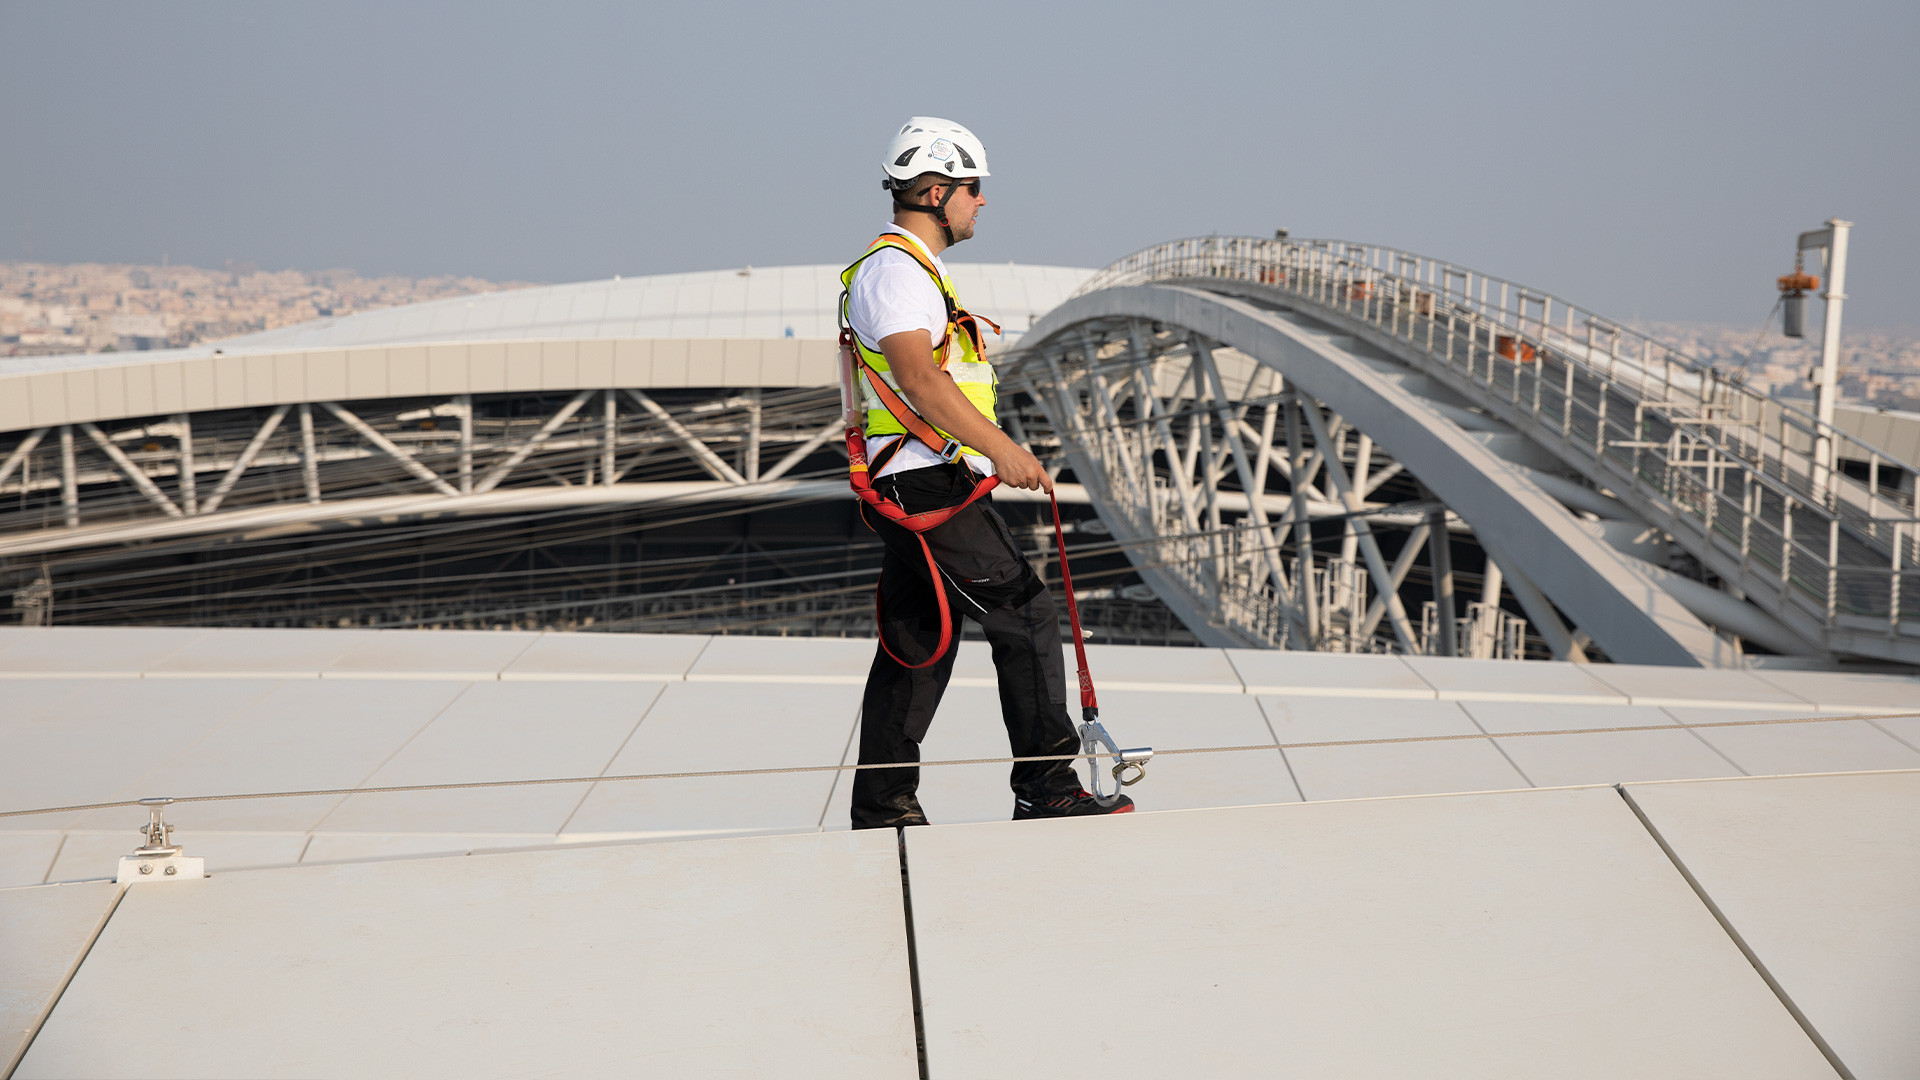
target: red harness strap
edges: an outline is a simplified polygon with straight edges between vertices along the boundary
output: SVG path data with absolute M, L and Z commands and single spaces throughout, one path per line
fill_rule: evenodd
M 1078 666 L 1078 675 L 1084 720 L 1089 723 L 1097 721 L 1098 705 L 1088 664 L 1074 590 L 1072 585 L 1057 497 L 1050 491 L 1056 543 Z
M 885 640 L 880 581 L 876 580 L 875 595 L 876 634 L 888 656 L 904 667 L 915 670 L 931 666 L 946 654 L 952 640 L 953 623 L 941 571 L 923 534 L 942 523 L 989 492 L 998 482 L 997 477 L 980 478 L 964 501 L 954 506 L 912 514 L 871 487 L 869 464 L 865 456 L 865 438 L 858 430 L 847 431 L 851 486 L 863 501 L 863 510 L 870 506 L 892 521 L 913 532 L 921 547 L 936 596 L 940 618 L 940 636 L 932 655 L 920 664 L 909 663 L 894 653 Z M 883 449 L 871 468 L 880 469 L 904 443 L 898 440 Z M 964 462 L 958 462 L 960 468 L 971 470 Z

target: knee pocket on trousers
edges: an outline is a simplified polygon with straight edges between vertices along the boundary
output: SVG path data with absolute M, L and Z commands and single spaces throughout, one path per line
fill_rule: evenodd
M 1029 569 L 1028 572 L 1005 583 L 978 585 L 970 583 L 964 586 L 966 593 L 981 606 L 990 610 L 1002 607 L 1019 608 L 1047 590 L 1046 584 Z

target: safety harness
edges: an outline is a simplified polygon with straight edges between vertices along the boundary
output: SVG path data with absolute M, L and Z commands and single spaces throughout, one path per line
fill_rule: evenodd
M 879 584 L 875 593 L 876 627 L 883 649 L 900 665 L 914 670 L 935 664 L 951 645 L 953 624 L 945 589 L 938 585 L 943 575 L 922 533 L 942 524 L 992 490 L 999 482 L 996 476 L 981 477 L 965 460 L 963 446 L 920 416 L 866 358 L 849 322 L 848 295 L 843 292 L 839 307 L 842 398 L 852 489 L 866 506 L 914 533 L 923 551 L 935 589 L 940 617 L 940 636 L 934 653 L 921 664 L 910 664 L 892 652 L 884 637 Z M 873 481 L 911 437 L 959 469 L 974 484 L 965 499 L 956 505 L 913 513 L 873 487 Z M 961 309 L 945 286 L 937 267 L 913 242 L 895 234 L 883 234 L 843 275 L 849 283 L 860 264 L 882 249 L 905 251 L 932 277 L 945 302 L 947 317 L 945 332 L 935 352 L 941 371 L 947 370 L 956 331 L 967 334 L 976 355 L 984 356 L 984 345 L 977 322 L 984 321 L 998 333 L 999 325 Z M 869 460 L 866 447 L 866 410 L 858 388 L 861 380 L 905 432 Z
M 979 476 L 964 459 L 965 447 L 921 417 L 867 359 L 849 320 L 849 294 L 843 291 L 838 309 L 842 400 L 846 429 L 850 486 L 863 503 L 863 514 L 868 507 L 912 532 L 920 544 L 936 596 L 940 620 L 939 640 L 929 659 L 912 665 L 895 654 L 885 640 L 880 583 L 875 586 L 876 633 L 887 656 L 908 669 L 921 669 L 936 663 L 952 645 L 953 622 L 941 571 L 924 535 L 990 492 L 999 482 L 997 476 Z M 1090 767 L 1092 795 L 1101 806 L 1112 806 L 1120 796 L 1120 788 L 1138 783 L 1153 752 L 1151 748 L 1120 748 L 1099 721 L 1097 697 L 1091 677 L 1069 567 L 1057 497 L 1049 491 L 1055 537 L 1077 661 L 1083 720 L 1079 730 L 1084 755 L 1109 754 L 1114 785 L 1112 792 L 1103 791 L 1099 767 Z M 873 487 L 873 481 L 911 437 L 972 478 L 972 491 L 957 505 L 913 513 Z M 879 250 L 890 248 L 906 252 L 933 278 L 948 310 L 945 334 L 934 353 L 942 371 L 948 369 L 956 332 L 967 334 L 973 353 L 984 360 L 985 350 L 977 323 L 985 322 L 999 334 L 998 324 L 962 309 L 948 290 L 937 267 L 913 242 L 895 234 L 882 234 L 863 256 L 842 273 L 848 288 L 858 267 Z M 866 444 L 867 411 L 859 389 L 861 379 L 904 432 L 869 461 Z

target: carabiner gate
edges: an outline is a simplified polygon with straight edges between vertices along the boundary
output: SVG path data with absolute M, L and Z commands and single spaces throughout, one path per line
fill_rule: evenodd
M 1100 722 L 1094 710 L 1087 710 L 1086 719 L 1079 728 L 1083 754 L 1092 755 L 1106 754 L 1111 762 L 1110 769 L 1104 769 L 1096 757 L 1089 758 L 1090 792 L 1097 804 L 1103 807 L 1111 807 L 1119 800 L 1122 788 L 1133 785 L 1144 778 L 1146 765 L 1153 755 L 1151 747 L 1120 748 Z M 1103 790 L 1101 775 L 1104 770 L 1109 772 L 1115 784 L 1111 793 Z

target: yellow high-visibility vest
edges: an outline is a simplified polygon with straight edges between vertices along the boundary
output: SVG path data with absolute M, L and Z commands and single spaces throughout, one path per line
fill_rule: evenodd
M 892 248 L 906 252 L 931 276 L 945 301 L 948 317 L 944 336 L 934 347 L 935 362 L 950 375 L 967 399 L 990 421 L 997 423 L 997 375 L 986 359 L 977 320 L 986 321 L 962 309 L 952 285 L 911 238 L 889 232 L 878 237 L 861 257 L 842 272 L 843 291 L 840 303 L 841 326 L 851 327 L 848 311 L 851 285 L 860 266 L 879 249 Z M 856 377 L 866 411 L 865 433 L 869 437 L 904 434 L 908 431 L 888 410 L 868 383 L 869 376 L 862 370 Z M 899 389 L 882 351 L 853 333 L 852 340 L 862 359 L 898 394 Z M 979 453 L 968 446 L 963 453 Z

